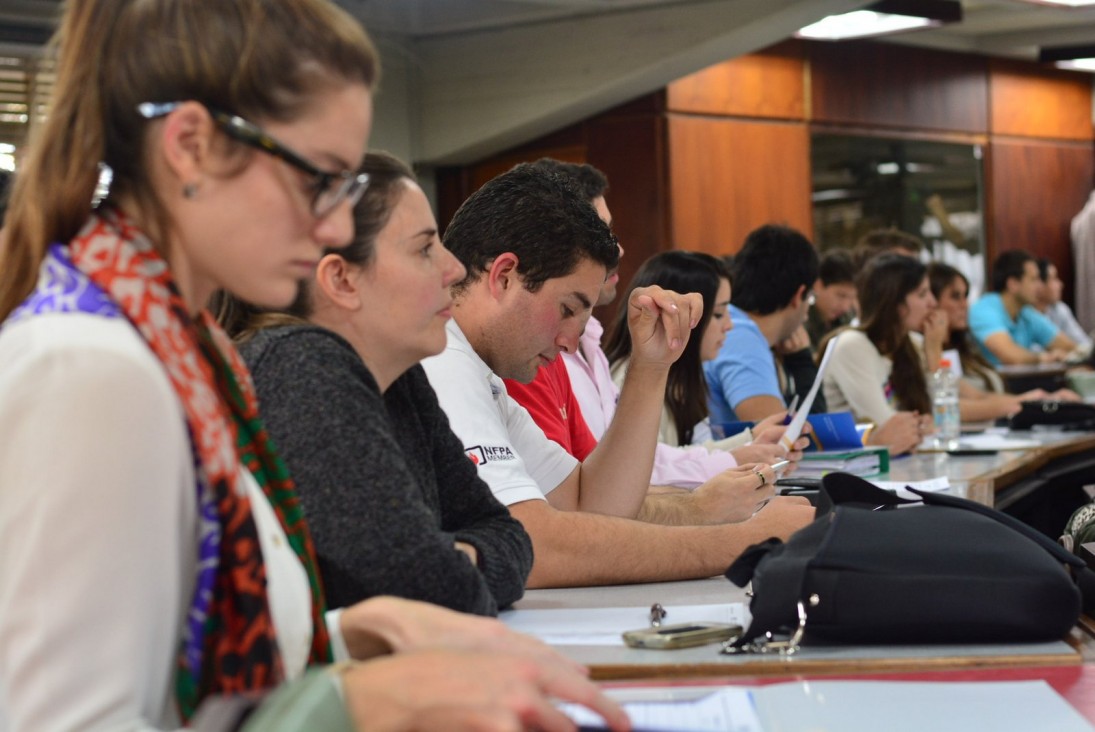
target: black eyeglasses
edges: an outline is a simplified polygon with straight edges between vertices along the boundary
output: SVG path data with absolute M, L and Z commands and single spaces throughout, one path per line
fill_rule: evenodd
M 322 170 L 272 137 L 256 125 L 238 116 L 212 108 L 206 107 L 214 121 L 226 134 L 236 140 L 280 159 L 312 177 L 310 188 L 314 191 L 311 206 L 312 214 L 318 218 L 323 218 L 344 201 L 349 201 L 351 206 L 358 202 L 368 185 L 369 178 L 367 174 L 347 171 L 331 172 Z M 168 114 L 179 106 L 182 102 L 168 102 L 162 103 L 144 102 L 137 106 L 138 114 L 147 119 L 154 119 Z

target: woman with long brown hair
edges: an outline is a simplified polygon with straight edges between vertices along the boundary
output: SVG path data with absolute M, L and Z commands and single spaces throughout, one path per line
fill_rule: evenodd
M 18 173 L 0 248 L 0 562 L 0 730 L 170 729 L 195 720 L 200 706 L 231 694 L 261 705 L 248 724 L 264 729 L 297 727 L 417 728 L 495 723 L 566 726 L 547 698 L 548 693 L 593 702 L 623 727 L 619 714 L 570 665 L 491 622 L 385 597 L 328 615 L 310 537 L 293 486 L 260 421 L 248 372 L 203 305 L 217 288 L 266 307 L 284 307 L 315 268 L 322 249 L 344 245 L 352 236 L 351 208 L 368 182 L 358 171 L 370 129 L 377 60 L 372 44 L 355 20 L 326 0 L 80 0 L 66 4 L 57 39 L 58 63 L 52 110 L 32 141 Z M 364 658 L 402 649 L 422 651 L 326 671 L 333 658 Z M 107 199 L 92 207 L 101 162 L 114 174 Z M 518 658 L 501 650 L 514 642 L 527 648 Z
M 935 308 L 924 265 L 915 259 L 898 254 L 884 254 L 870 260 L 857 279 L 858 296 L 861 308 L 860 325 L 836 331 L 822 346 L 821 352 L 834 347 L 823 378 L 824 393 L 830 411 L 851 410 L 857 419 L 872 422 L 878 429 L 867 434 L 868 443 L 885 445 L 898 454 L 914 449 L 924 434 L 931 431 L 932 408 L 922 355 L 909 334 L 921 329 Z

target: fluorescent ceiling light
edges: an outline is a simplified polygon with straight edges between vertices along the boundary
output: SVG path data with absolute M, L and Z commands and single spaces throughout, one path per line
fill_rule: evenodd
M 1095 45 L 1084 45 L 1039 49 L 1039 61 L 1045 63 L 1052 63 L 1059 68 L 1091 72 L 1095 72 Z
M 881 0 L 861 10 L 827 17 L 798 31 L 795 37 L 819 40 L 840 40 L 893 34 L 926 28 L 937 27 L 947 23 L 960 21 L 962 17 L 961 4 L 956 0 Z

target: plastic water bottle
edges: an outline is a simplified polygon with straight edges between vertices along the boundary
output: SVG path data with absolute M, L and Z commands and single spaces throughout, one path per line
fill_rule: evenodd
M 933 372 L 930 383 L 932 398 L 936 445 L 943 449 L 957 449 L 960 432 L 960 416 L 958 394 L 958 378 L 951 369 L 950 360 L 944 359 L 939 362 L 938 368 Z

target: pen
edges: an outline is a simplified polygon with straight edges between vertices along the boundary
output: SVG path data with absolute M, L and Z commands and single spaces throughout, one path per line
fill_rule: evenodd
M 775 473 L 777 480 L 792 462 L 785 459 L 772 464 L 771 467 Z

